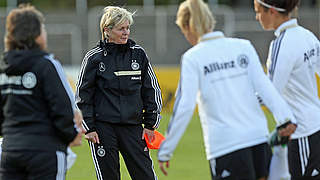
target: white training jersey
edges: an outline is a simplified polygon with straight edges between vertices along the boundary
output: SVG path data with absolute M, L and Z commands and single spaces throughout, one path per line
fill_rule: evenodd
M 315 35 L 308 30 L 298 25 L 296 19 L 292 19 L 279 26 L 275 32 L 277 38 L 273 41 L 271 43 L 269 51 L 269 56 L 267 62 L 268 74 L 274 85 L 289 105 L 297 121 L 297 128 L 295 132 L 292 136 L 293 139 L 308 136 L 320 130 L 320 101 L 318 95 L 316 79 L 316 73 L 320 74 L 320 45 L 319 41 L 315 36 Z
M 180 79 L 177 91 L 173 114 L 168 127 L 166 139 L 162 144 L 158 153 L 158 157 L 160 161 L 167 161 L 171 158 L 172 154 L 185 130 L 191 118 L 197 102 L 202 127 L 207 157 L 207 159 L 216 158 L 231 152 L 244 148 L 267 142 L 268 134 L 267 121 L 257 99 L 256 91 L 274 114 L 280 125 L 288 118 L 295 122 L 293 115 L 286 104 L 263 71 L 257 54 L 254 48 L 249 41 L 245 40 L 225 37 L 222 32 L 212 32 L 202 36 L 202 41 L 185 53 L 182 58 Z

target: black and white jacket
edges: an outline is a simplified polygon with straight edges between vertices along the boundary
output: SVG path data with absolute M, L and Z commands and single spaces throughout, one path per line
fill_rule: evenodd
M 95 122 L 99 121 L 120 124 L 144 124 L 147 129 L 154 129 L 158 127 L 160 122 L 160 114 L 162 106 L 162 101 L 160 88 L 155 74 L 144 50 L 133 41 L 129 39 L 126 44 L 121 44 L 107 43 L 101 40 L 96 47 L 87 52 L 83 60 L 77 84 L 76 103 L 83 113 L 84 119 L 84 128 L 89 132 L 95 131 Z
M 72 92 L 64 74 L 61 64 L 50 55 L 40 50 L 36 49 L 34 50 L 13 50 L 6 53 L 3 59 L 0 60 L 0 112 L 1 134 L 3 137 L 3 143 L 2 145 L 3 151 L 31 150 L 44 151 L 65 151 L 69 143 L 76 137 L 77 133 L 73 119 L 74 100 L 72 97 Z

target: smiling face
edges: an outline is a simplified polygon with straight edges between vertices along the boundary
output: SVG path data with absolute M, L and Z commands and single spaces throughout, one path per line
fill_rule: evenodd
M 130 25 L 128 20 L 125 20 L 124 23 L 118 25 L 112 28 L 111 30 L 106 27 L 105 26 L 105 31 L 107 31 L 108 37 L 108 42 L 118 44 L 126 44 L 130 34 Z
M 271 9 L 267 9 L 267 10 L 255 0 L 254 1 L 254 8 L 256 15 L 256 20 L 259 21 L 264 30 L 274 30 L 274 26 L 272 18 L 272 11 Z

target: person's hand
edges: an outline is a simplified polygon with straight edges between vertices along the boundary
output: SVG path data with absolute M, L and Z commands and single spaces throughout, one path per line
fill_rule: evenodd
M 291 123 L 286 126 L 287 127 L 281 128 L 279 129 L 278 132 L 280 136 L 285 137 L 287 136 L 288 137 L 292 135 L 295 131 L 297 127 L 297 125 L 292 123 Z
M 145 128 L 144 127 L 142 135 L 142 139 L 144 139 L 145 133 L 147 136 L 149 141 L 152 142 L 153 141 L 155 137 L 154 132 L 154 130 L 150 130 Z
M 84 133 L 78 133 L 76 137 L 74 139 L 69 145 L 71 147 L 76 146 L 80 146 L 82 143 L 82 134 Z
M 98 132 L 93 131 L 95 132 L 91 132 L 85 135 L 85 138 L 90 141 L 94 143 L 96 143 L 100 144 L 99 137 L 97 133 Z
M 69 145 L 70 147 L 75 146 L 80 146 L 82 143 L 82 133 L 83 135 L 86 131 L 83 129 L 82 124 L 83 119 L 82 114 L 80 110 L 75 110 L 74 113 L 74 120 L 78 133 L 76 137 L 74 139 Z
M 159 166 L 164 175 L 167 176 L 168 174 L 166 168 L 169 168 L 169 161 L 159 161 Z M 165 163 L 165 168 L 164 166 Z

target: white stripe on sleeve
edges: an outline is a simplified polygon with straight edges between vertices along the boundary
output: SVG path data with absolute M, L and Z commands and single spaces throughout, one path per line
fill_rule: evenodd
M 57 171 L 56 180 L 65 180 L 66 170 L 66 157 L 65 153 L 60 151 L 56 151 L 57 161 Z
M 54 66 L 57 72 L 64 87 L 69 97 L 72 107 L 75 109 L 76 106 L 75 105 L 74 94 L 67 79 L 66 75 L 59 61 L 55 60 L 52 55 L 48 56 L 45 56 L 45 58 L 51 62 Z
M 102 49 L 98 47 L 97 47 L 93 49 L 88 52 L 85 56 L 82 62 L 81 68 L 80 71 L 78 78 L 78 81 L 76 87 L 76 103 L 80 101 L 81 101 L 79 94 L 79 89 L 82 84 L 82 82 L 84 74 L 87 64 L 89 58 L 95 54 L 100 53 L 98 52 L 102 52 Z
M 149 75 L 151 80 L 151 84 L 155 92 L 155 101 L 157 105 L 157 113 L 160 113 L 162 108 L 162 104 L 161 91 L 158 83 L 154 72 L 150 63 L 149 61 L 148 66 L 148 75 Z M 160 122 L 160 117 L 161 116 L 157 115 L 157 119 L 155 124 L 154 124 L 153 128 L 157 128 L 159 126 Z

